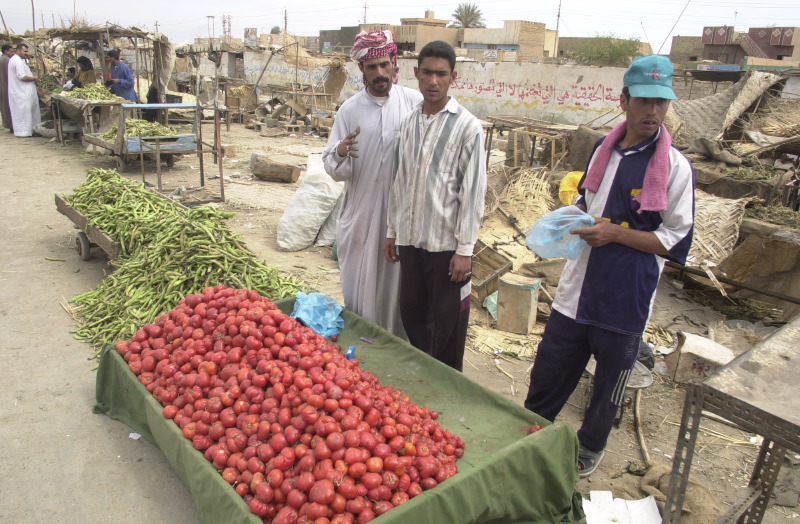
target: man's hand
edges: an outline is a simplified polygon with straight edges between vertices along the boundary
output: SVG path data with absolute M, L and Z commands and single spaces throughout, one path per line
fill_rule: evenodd
M 595 225 L 591 227 L 577 229 L 570 231 L 571 234 L 578 235 L 592 247 L 599 247 L 616 241 L 616 234 L 621 226 L 613 224 L 607 220 L 597 219 Z
M 669 251 L 663 246 L 654 232 L 641 231 L 621 226 L 602 219 L 596 218 L 596 223 L 593 227 L 574 229 L 569 233 L 578 235 L 592 247 L 600 247 L 615 242 L 643 252 L 666 256 L 670 255 Z
M 340 157 L 351 157 L 358 158 L 359 156 L 357 152 L 359 148 L 355 147 L 358 142 L 356 138 L 360 132 L 360 126 L 357 126 L 354 132 L 347 135 L 338 145 L 336 151 Z
M 386 238 L 383 249 L 383 253 L 386 260 L 390 263 L 395 263 L 399 260 L 399 256 L 395 242 L 395 238 Z
M 459 282 L 468 280 L 471 276 L 471 267 L 472 257 L 454 254 L 450 261 L 449 268 L 449 274 L 451 282 Z

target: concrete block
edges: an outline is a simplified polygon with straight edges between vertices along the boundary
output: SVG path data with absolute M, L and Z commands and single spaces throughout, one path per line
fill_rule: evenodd
M 728 348 L 718 343 L 704 337 L 689 333 L 677 332 L 678 343 L 676 349 L 664 358 L 669 374 L 674 381 L 682 383 L 695 382 L 700 382 L 735 358 L 734 352 Z
M 538 294 L 541 283 L 540 279 L 508 273 L 500 278 L 498 287 L 497 310 L 497 329 L 520 334 L 529 334 L 534 328 L 536 323 Z
M 239 146 L 232 144 L 226 144 L 222 143 L 221 146 L 222 152 L 224 157 L 228 158 L 232 158 L 236 156 L 238 152 Z

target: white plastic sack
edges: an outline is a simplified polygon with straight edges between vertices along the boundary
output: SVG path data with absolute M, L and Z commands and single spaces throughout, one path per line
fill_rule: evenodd
M 322 225 L 330 214 L 343 191 L 343 184 L 333 181 L 325 172 L 321 154 L 309 154 L 307 164 L 307 170 L 300 186 L 290 200 L 278 224 L 277 233 L 277 242 L 279 249 L 286 251 L 296 251 L 304 249 L 312 245 Z
M 595 219 L 576 206 L 572 205 L 560 208 L 541 217 L 532 228 L 526 239 L 526 246 L 543 259 L 563 257 L 570 259 L 576 259 L 582 248 L 587 244 L 580 236 L 571 234 L 570 231 L 595 225 Z
M 343 192 L 339 197 L 333 209 L 321 227 L 314 245 L 320 247 L 325 247 L 332 246 L 336 240 L 336 228 L 343 204 L 344 198 Z

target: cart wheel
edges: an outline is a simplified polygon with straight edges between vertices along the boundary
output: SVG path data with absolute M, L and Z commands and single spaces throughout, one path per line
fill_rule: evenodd
M 166 155 L 166 164 L 168 168 L 173 168 L 175 164 L 175 156 L 170 154 L 171 155 Z
M 122 173 L 126 170 L 127 164 L 126 160 L 124 156 L 116 156 L 117 172 Z
M 76 240 L 76 246 L 81 260 L 86 261 L 90 259 L 91 255 L 90 251 L 91 249 L 91 244 L 89 239 L 87 235 L 82 231 L 77 233 Z

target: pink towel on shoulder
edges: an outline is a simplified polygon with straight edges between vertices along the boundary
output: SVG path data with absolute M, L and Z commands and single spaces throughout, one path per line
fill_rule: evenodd
M 669 171 L 669 154 L 672 143 L 671 136 L 664 125 L 662 124 L 655 151 L 648 164 L 645 174 L 641 193 L 634 198 L 640 202 L 640 208 L 638 212 L 649 211 L 661 212 L 667 209 L 667 187 Z M 615 145 L 625 136 L 627 127 L 626 122 L 622 122 L 611 131 L 595 153 L 595 158 L 581 188 L 596 192 L 602 180 Z

